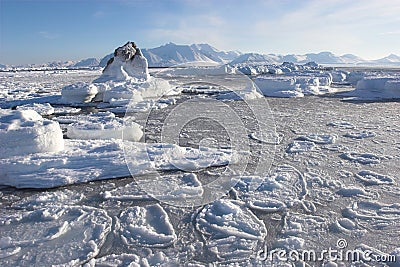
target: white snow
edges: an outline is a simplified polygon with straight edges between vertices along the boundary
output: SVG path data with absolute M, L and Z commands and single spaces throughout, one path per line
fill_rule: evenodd
M 99 112 L 86 117 L 88 120 L 81 120 L 77 122 L 67 125 L 67 136 L 72 139 L 122 139 L 130 141 L 139 141 L 143 135 L 140 125 L 136 123 L 129 117 L 125 117 L 124 119 L 115 117 L 114 113 L 108 112 L 103 113 Z
M 95 82 L 102 82 L 111 80 L 116 81 L 134 80 L 134 82 L 140 82 L 145 81 L 150 78 L 148 71 L 148 63 L 146 58 L 144 57 L 139 48 L 136 47 L 133 42 L 129 42 L 115 50 L 113 59 L 111 64 L 107 65 L 102 74 Z
M 35 110 L 16 110 L 18 111 L 0 109 L 0 158 L 5 158 L 17 155 L 24 155 L 32 153 L 51 152 L 56 152 L 64 150 L 64 142 L 61 129 L 59 123 L 42 118 Z
M 32 104 L 28 104 L 20 106 L 17 107 L 16 110 L 32 110 L 36 111 L 39 115 L 43 116 L 47 115 L 51 115 L 55 113 L 55 109 L 48 103 L 43 104 L 37 103 L 30 103 Z
M 166 212 L 159 204 L 158 204 L 141 207 L 136 206 L 124 210 L 119 217 L 119 231 L 121 238 L 126 245 L 137 245 L 147 247 L 166 247 L 171 245 L 176 241 L 177 237 L 173 227 Z

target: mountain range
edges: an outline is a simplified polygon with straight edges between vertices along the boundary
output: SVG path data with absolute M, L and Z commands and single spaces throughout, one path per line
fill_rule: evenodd
M 146 49 L 142 49 L 142 53 L 147 59 L 150 67 L 167 67 L 189 62 L 198 61 L 204 62 L 211 65 L 216 64 L 228 63 L 232 65 L 250 64 L 254 63 L 275 64 L 279 64 L 283 62 L 290 62 L 302 64 L 313 61 L 319 64 L 348 64 L 355 65 L 359 64 L 366 65 L 400 65 L 400 56 L 392 54 L 380 59 L 374 60 L 365 60 L 355 55 L 349 54 L 339 56 L 330 52 L 310 53 L 302 55 L 289 54 L 285 55 L 250 53 L 242 53 L 238 51 L 222 51 L 215 48 L 208 44 L 179 45 L 172 43 L 167 44 L 154 48 Z M 105 67 L 108 60 L 113 56 L 112 52 L 101 59 L 91 58 L 83 59 L 79 61 L 71 61 L 53 62 L 39 65 L 17 66 L 22 67 L 77 68 Z M 8 66 L 0 64 L 0 68 L 7 68 Z

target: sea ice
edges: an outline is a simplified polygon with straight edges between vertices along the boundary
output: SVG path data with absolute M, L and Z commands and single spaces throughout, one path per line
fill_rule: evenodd
M 247 208 L 243 202 L 230 200 L 221 199 L 205 206 L 196 217 L 196 227 L 202 234 L 205 240 L 207 249 L 218 257 L 218 259 L 230 262 L 235 261 L 241 261 L 251 257 L 255 257 L 257 248 L 260 246 L 266 235 L 266 228 L 263 222 L 259 219 Z
M 295 153 L 306 152 L 314 150 L 316 146 L 314 142 L 306 141 L 293 141 L 293 142 L 289 144 L 286 150 L 287 153 Z
M 119 230 L 121 238 L 126 245 L 137 245 L 147 247 L 167 247 L 173 244 L 177 238 L 173 227 L 165 210 L 158 204 L 141 207 L 136 206 L 124 210 L 119 217 Z
M 366 130 L 359 132 L 349 132 L 344 135 L 346 137 L 352 138 L 355 139 L 361 139 L 374 137 L 377 135 L 374 132 L 370 131 L 364 131 Z
M 33 110 L 37 112 L 38 114 L 42 116 L 51 115 L 55 113 L 55 109 L 48 103 L 43 104 L 35 103 L 30 103 L 32 104 L 28 104 L 20 106 L 17 107 L 16 110 Z
M 60 102 L 69 104 L 69 103 L 73 104 L 78 103 L 84 103 L 91 102 L 98 92 L 98 88 L 93 84 L 79 82 L 74 84 L 73 84 L 63 87 L 61 92 L 62 96 Z
M 2 234 L 0 240 L 0 249 L 1 253 L 0 262 L 1 266 L 16 266 L 37 265 L 48 266 L 52 265 L 67 266 L 76 266 L 84 263 L 97 255 L 107 235 L 111 230 L 112 221 L 105 211 L 89 207 L 81 206 L 66 206 L 62 207 L 50 207 L 42 208 L 32 211 L 20 211 L 14 210 L 0 216 L 0 225 Z
M 167 203 L 172 204 L 176 203 L 179 204 L 185 204 L 190 205 L 192 199 L 193 200 L 200 199 L 203 193 L 203 188 L 201 183 L 198 179 L 196 174 L 192 173 L 185 173 L 181 174 L 165 174 L 157 176 L 152 176 L 152 180 L 146 179 L 141 179 L 137 182 L 140 184 L 140 188 L 154 198 Z
M 378 76 L 368 76 L 370 77 L 365 77 L 357 82 L 356 89 L 352 91 L 348 92 L 343 95 L 348 96 L 352 96 L 356 98 L 349 98 L 351 99 L 367 100 L 382 99 L 396 99 L 400 98 L 400 78 L 397 76 L 388 76 L 384 77 Z
M 139 141 L 143 135 L 140 125 L 132 121 L 131 117 L 125 117 L 124 119 L 115 117 L 114 113 L 107 112 L 103 113 L 99 112 L 101 113 L 96 113 L 89 116 L 85 116 L 88 120 L 80 120 L 71 124 L 67 125 L 67 136 L 72 139 L 122 139 L 130 141 Z
M 42 118 L 35 110 L 10 110 L 0 109 L 0 159 L 18 155 L 23 155 L 32 153 L 57 152 L 64 150 L 64 143 L 62 131 L 58 123 L 53 121 Z
M 74 205 L 80 202 L 86 198 L 82 193 L 77 193 L 72 191 L 68 189 L 60 190 L 50 192 L 46 192 L 35 194 L 29 197 L 24 198 L 21 200 L 16 202 L 11 205 L 15 208 L 21 208 L 30 210 L 39 208 L 47 206 L 55 206 Z
M 370 153 L 366 153 L 350 152 L 346 152 L 341 155 L 342 158 L 359 163 L 364 164 L 377 164 L 381 162 L 381 159 L 384 159 L 384 157 L 375 155 Z
M 389 204 L 385 204 L 375 201 L 358 201 L 353 203 L 342 211 L 343 216 L 352 219 L 358 219 L 359 223 L 368 228 L 372 227 L 376 229 L 381 229 L 385 227 L 396 227 L 400 221 L 400 203 Z
M 308 141 L 318 144 L 331 144 L 335 143 L 337 137 L 335 135 L 323 134 L 307 134 L 309 135 L 301 136 L 297 139 L 299 140 Z
M 394 179 L 386 175 L 380 174 L 377 173 L 372 171 L 366 170 L 362 170 L 355 175 L 357 179 L 361 180 L 365 185 L 387 185 L 394 184 Z
M 65 185 L 105 179 L 128 177 L 132 175 L 139 175 L 155 173 L 159 170 L 175 170 L 184 169 L 197 170 L 212 166 L 222 166 L 234 162 L 234 157 L 230 151 L 204 148 L 200 150 L 169 144 L 148 144 L 117 140 L 67 140 L 65 142 L 65 150 L 55 153 L 40 153 L 28 155 L 16 156 L 0 159 L 0 184 L 12 186 L 19 188 L 51 188 Z M 127 158 L 129 170 L 125 162 Z

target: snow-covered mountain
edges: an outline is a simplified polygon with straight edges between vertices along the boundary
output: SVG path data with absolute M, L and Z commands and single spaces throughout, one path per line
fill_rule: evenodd
M 308 62 L 315 62 L 319 64 L 351 64 L 376 65 L 400 65 L 400 56 L 392 54 L 383 58 L 375 60 L 365 60 L 353 54 L 347 54 L 339 56 L 329 52 L 309 53 L 301 55 L 291 54 L 284 55 L 251 53 L 242 53 L 238 51 L 222 51 L 208 44 L 202 44 L 180 45 L 171 42 L 161 46 L 153 48 L 141 49 L 148 62 L 149 67 L 165 67 L 182 64 L 188 62 L 201 61 L 207 64 L 223 64 L 228 63 L 232 65 L 241 65 L 255 63 L 275 64 L 280 64 L 284 62 L 291 62 L 299 64 L 304 64 Z M 105 67 L 109 59 L 113 57 L 113 52 L 100 59 L 93 58 L 89 58 L 78 61 L 59 61 L 42 64 L 37 64 L 22 66 L 8 66 L 0 64 L 0 68 L 11 67 L 46 68 L 70 68 L 101 67 Z
M 88 59 L 83 59 L 76 63 L 71 67 L 75 68 L 90 67 L 97 67 L 99 64 L 99 60 L 95 58 L 86 58 Z
M 393 64 L 400 63 L 400 56 L 398 56 L 394 54 L 390 54 L 389 56 L 376 60 L 373 60 L 374 63 L 379 64 Z
M 0 69 L 6 69 L 7 67 L 7 65 L 0 64 Z
M 266 55 L 262 54 L 252 53 L 243 54 L 235 59 L 230 64 L 234 65 L 238 64 L 255 63 L 267 63 L 265 64 L 277 63 L 290 62 L 302 64 L 309 62 L 315 62 L 319 64 L 355 64 L 359 63 L 368 62 L 352 54 L 347 54 L 342 56 L 338 56 L 330 52 L 321 52 L 319 53 L 310 53 L 302 55 L 288 54 L 290 55 L 278 55 L 270 54 Z
M 212 64 L 226 63 L 231 61 L 241 54 L 239 51 L 229 51 L 227 52 L 219 50 L 207 44 L 179 45 L 171 42 L 159 47 L 147 49 L 142 49 L 142 53 L 147 59 L 150 67 L 166 67 L 194 61 L 200 61 Z M 107 62 L 112 56 L 110 53 L 101 59 L 99 66 L 103 67 L 106 66 Z
M 255 53 L 248 53 L 238 56 L 237 58 L 230 62 L 231 65 L 247 63 L 260 63 L 260 62 L 269 64 L 276 63 L 278 58 L 275 57 L 277 56 L 266 55 Z

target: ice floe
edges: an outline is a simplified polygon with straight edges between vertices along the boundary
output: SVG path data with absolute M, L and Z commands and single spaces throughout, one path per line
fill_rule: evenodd
M 349 132 L 344 135 L 346 137 L 352 138 L 355 139 L 361 139 L 374 137 L 377 135 L 374 132 L 370 131 L 363 130 L 365 131 L 355 132 Z
M 336 142 L 337 136 L 333 135 L 325 134 L 306 134 L 308 135 L 301 136 L 298 138 L 297 138 L 298 140 L 309 141 L 318 144 L 332 144 Z
M 190 205 L 191 201 L 194 201 L 198 199 L 202 196 L 204 190 L 202 184 L 198 179 L 196 174 L 192 173 L 185 173 L 181 174 L 165 174 L 157 176 L 153 176 L 152 179 L 141 179 L 138 181 L 140 184 L 140 188 L 154 198 L 170 204 L 183 204 Z
M 40 153 L 11 157 L 0 159 L 0 184 L 12 186 L 19 188 L 49 188 L 97 180 L 126 177 L 151 173 L 155 173 L 159 170 L 177 170 L 184 169 L 196 170 L 213 166 L 221 166 L 235 162 L 231 151 L 204 148 L 200 149 L 188 148 L 170 144 L 148 144 L 117 140 L 70 140 L 66 139 L 64 150 L 56 153 Z M 127 158 L 128 167 L 125 162 Z
M 276 167 L 269 176 L 263 178 L 259 177 L 242 177 L 239 181 L 235 188 L 241 192 L 240 200 L 241 199 L 246 202 L 247 206 L 253 209 L 271 213 L 284 210 L 288 207 L 292 206 L 296 203 L 302 202 L 307 192 L 307 188 L 305 176 L 292 166 L 284 165 Z
M 123 211 L 119 217 L 119 232 L 122 240 L 127 246 L 137 245 L 145 247 L 166 247 L 171 245 L 176 241 L 177 237 L 173 227 L 166 212 L 159 204 L 158 204 L 141 207 L 132 207 Z
M 346 121 L 332 121 L 334 122 L 330 122 L 326 125 L 329 126 L 345 129 L 352 129 L 356 127 L 351 123 Z
M 394 184 L 394 179 L 389 176 L 381 174 L 368 170 L 362 170 L 355 175 L 357 179 L 358 179 L 366 185 L 387 185 Z
M 215 254 L 219 260 L 231 262 L 236 262 L 245 260 L 251 257 L 255 257 L 257 249 L 261 244 L 265 237 L 267 232 L 264 223 L 259 219 L 247 208 L 243 202 L 230 200 L 221 199 L 205 206 L 199 213 L 196 218 L 196 227 L 201 233 L 205 241 L 207 249 L 213 254 Z
M 104 113 L 100 112 L 87 116 L 89 115 L 84 116 L 87 120 L 80 120 L 71 124 L 67 125 L 67 136 L 72 139 L 122 139 L 130 141 L 139 141 L 143 135 L 143 133 L 140 125 L 134 122 L 131 117 L 125 117 L 124 119 L 115 117 L 114 113 L 108 112 Z
M 51 207 L 43 208 L 32 211 L 10 211 L 6 214 L 2 213 L 0 217 L 0 223 L 2 234 L 0 241 L 0 262 L 2 266 L 48 265 L 71 266 L 82 264 L 95 257 L 99 252 L 100 248 L 103 244 L 107 235 L 111 230 L 111 225 L 112 221 L 105 211 L 93 208 L 82 206 L 66 206 L 64 207 Z
M 358 219 L 359 223 L 366 227 L 372 227 L 376 229 L 380 229 L 391 226 L 396 227 L 400 221 L 400 203 L 389 204 L 385 204 L 375 201 L 358 201 L 353 203 L 342 211 L 343 216 L 352 219 Z
M 329 73 L 325 75 L 314 73 L 308 76 L 300 75 L 291 75 L 282 77 L 260 76 L 254 79 L 254 82 L 265 96 L 280 97 L 302 97 L 305 95 L 318 95 L 335 92 L 336 90 L 330 86 L 332 82 L 332 78 Z
M 62 96 L 60 102 L 63 103 L 75 104 L 76 103 L 87 103 L 92 101 L 98 92 L 98 88 L 93 84 L 81 82 L 80 82 L 73 84 L 63 87 L 61 92 Z
M 400 78 L 397 76 L 368 76 L 370 77 L 365 77 L 357 82 L 356 89 L 345 94 L 347 96 L 352 96 L 354 97 L 349 99 L 364 100 L 387 99 L 400 99 Z
M 350 161 L 351 161 L 363 164 L 376 164 L 380 163 L 383 158 L 384 160 L 384 157 L 376 155 L 369 153 L 348 152 L 347 152 L 341 155 L 341 157 Z
M 0 109 L 0 158 L 5 158 L 17 155 L 23 155 L 32 153 L 51 152 L 58 152 L 64 149 L 64 142 L 61 129 L 58 123 L 41 117 L 35 110 L 10 110 Z
M 274 132 L 264 131 L 266 132 L 253 132 L 248 136 L 251 138 L 258 141 L 269 144 L 273 144 L 277 145 L 280 144 L 283 138 L 283 136 L 282 134 L 278 134 Z
M 298 153 L 311 151 L 315 149 L 316 147 L 315 143 L 310 141 L 293 141 L 293 142 L 289 144 L 286 150 L 287 153 Z
M 32 104 L 28 104 L 16 107 L 16 110 L 33 110 L 37 112 L 38 114 L 42 116 L 51 115 L 55 113 L 55 109 L 48 103 L 43 104 L 37 103 L 30 103 Z
M 50 206 L 55 206 L 74 205 L 80 202 L 86 198 L 82 193 L 77 193 L 72 191 L 68 189 L 60 190 L 50 192 L 46 192 L 35 194 L 29 197 L 23 198 L 22 200 L 15 202 L 12 206 L 16 208 L 31 209 L 36 209 L 41 207 Z

